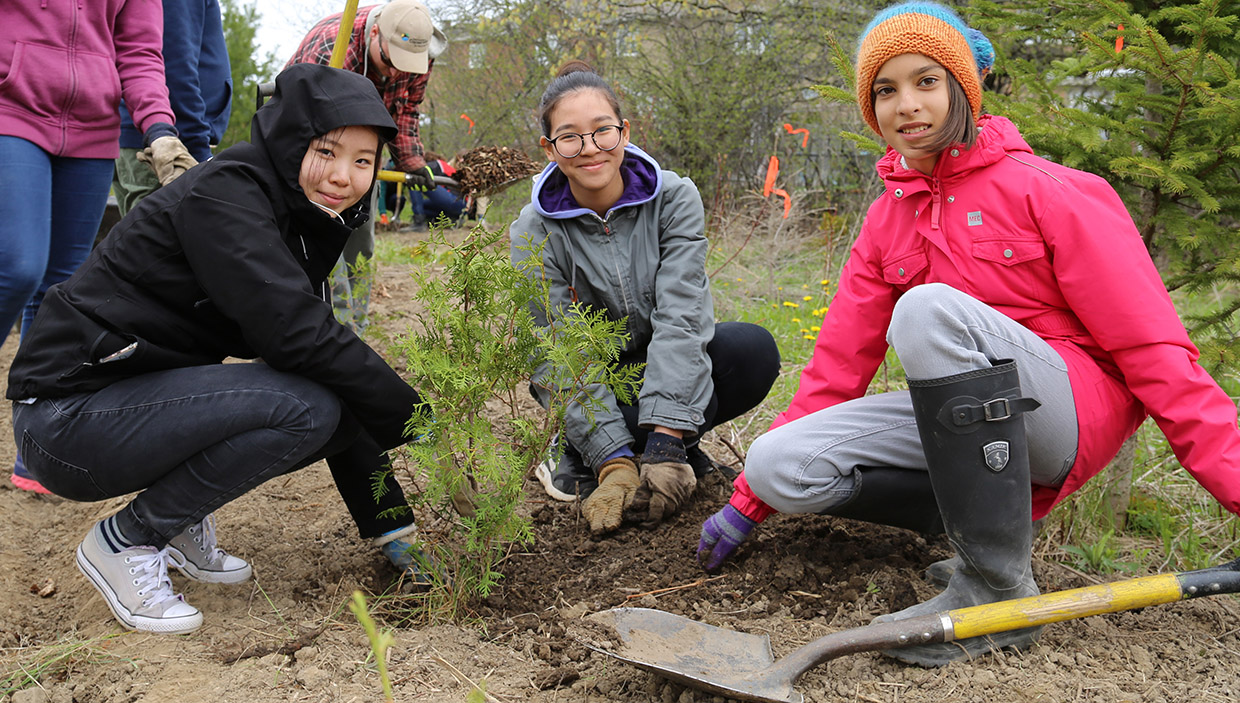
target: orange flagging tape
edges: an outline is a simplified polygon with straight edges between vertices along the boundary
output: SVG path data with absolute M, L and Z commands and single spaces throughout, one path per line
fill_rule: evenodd
M 1116 39 L 1115 50 L 1117 54 L 1122 51 L 1124 41 L 1122 33 L 1124 29 L 1124 25 L 1119 23 L 1118 28 L 1119 34 Z
M 779 171 L 779 162 L 777 157 L 772 155 L 768 164 L 768 168 L 766 173 L 763 190 L 763 196 L 768 197 L 772 192 L 773 187 Z
M 784 200 L 784 209 L 783 218 L 787 219 L 789 216 L 791 205 L 791 199 L 788 193 L 782 189 L 773 189 L 771 193 L 781 196 Z
M 784 122 L 783 127 L 789 134 L 803 134 L 801 148 L 806 148 L 809 136 L 809 132 L 807 128 L 796 128 L 794 129 L 792 125 Z
M 474 120 L 473 120 L 465 113 L 460 114 L 460 118 L 467 121 L 469 126 L 466 134 L 472 134 L 472 130 L 475 124 Z

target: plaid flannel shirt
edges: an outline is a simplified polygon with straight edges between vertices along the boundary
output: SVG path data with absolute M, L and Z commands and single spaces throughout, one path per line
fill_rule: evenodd
M 358 8 L 353 29 L 341 68 L 364 75 L 373 81 L 397 127 L 397 137 L 387 145 L 398 169 L 408 172 L 425 168 L 424 149 L 419 136 L 420 105 L 423 100 L 433 64 L 432 59 L 425 74 L 400 73 L 396 78 L 388 79 L 374 70 L 373 63 L 367 64 L 368 38 L 365 31 L 367 18 L 377 6 Z M 342 14 L 336 14 L 320 20 L 306 35 L 285 68 L 296 63 L 313 63 L 329 65 Z

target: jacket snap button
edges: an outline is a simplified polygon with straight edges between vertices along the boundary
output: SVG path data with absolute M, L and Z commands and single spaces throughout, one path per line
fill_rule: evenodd
M 894 192 L 894 194 L 896 198 L 901 198 L 903 194 L 902 188 L 901 190 L 897 188 Z
M 919 216 L 919 210 L 915 210 L 915 217 Z
M 1003 256 L 1006 258 L 1011 258 L 1013 255 L 1013 251 L 1010 249 L 1005 249 L 1003 252 Z
M 953 157 L 959 156 L 959 150 L 953 148 L 950 153 Z
M 953 203 L 954 201 L 954 196 L 950 196 L 946 199 L 949 203 Z
M 901 268 L 898 268 L 897 273 L 899 276 L 903 276 L 905 274 L 905 270 L 903 267 L 899 267 Z

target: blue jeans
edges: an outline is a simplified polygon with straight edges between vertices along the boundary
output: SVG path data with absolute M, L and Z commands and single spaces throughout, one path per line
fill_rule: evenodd
M 465 206 L 464 199 L 443 186 L 439 186 L 426 193 L 411 188 L 407 190 L 412 212 L 416 215 L 422 217 L 428 223 L 434 223 L 441 214 L 448 219 L 454 222 L 460 218 Z
M 33 143 L 17 137 L 0 136 L 0 231 L 0 345 L 5 340 L 15 321 L 21 316 L 23 330 L 28 328 L 48 287 L 68 278 L 87 259 L 104 211 L 112 177 L 113 159 L 86 159 L 52 156 Z
M 378 518 L 385 509 L 405 505 L 404 497 L 394 480 L 387 481 L 389 492 L 378 502 L 371 493 L 371 479 L 385 457 L 332 391 L 307 378 L 277 371 L 261 363 L 236 363 L 184 368 L 145 374 L 120 381 L 98 391 L 14 405 L 13 428 L 24 461 L 31 474 L 52 492 L 75 501 L 95 501 L 141 491 L 117 516 L 123 533 L 132 540 L 157 548 L 216 509 L 270 479 L 327 458 L 338 487 L 364 537 L 373 537 L 412 523 L 412 515 Z

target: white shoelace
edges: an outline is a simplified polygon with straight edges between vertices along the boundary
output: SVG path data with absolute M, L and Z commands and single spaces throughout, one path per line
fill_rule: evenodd
M 164 549 L 152 554 L 143 554 L 126 558 L 126 563 L 130 564 L 129 574 L 136 576 L 134 583 L 138 587 L 137 596 L 144 598 L 142 602 L 143 607 L 152 607 L 170 600 L 179 600 L 180 596 L 174 593 L 167 569 L 169 558 L 168 551 Z
M 199 566 L 209 566 L 215 564 L 228 555 L 224 550 L 218 547 L 215 529 L 215 523 L 213 513 L 206 516 L 200 523 L 187 529 L 190 536 L 198 534 L 192 541 L 197 542 L 200 553 L 204 555 L 205 561 L 200 564 L 196 561 Z M 179 568 L 184 568 L 187 564 L 173 555 L 169 555 L 168 559 L 171 563 Z
M 201 540 L 200 545 L 202 553 L 206 556 L 206 564 L 215 564 L 226 556 L 226 552 L 218 546 L 215 528 L 214 514 L 212 513 L 207 515 L 197 527 L 201 534 Z

